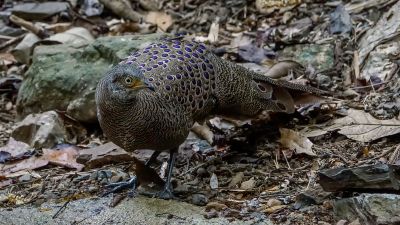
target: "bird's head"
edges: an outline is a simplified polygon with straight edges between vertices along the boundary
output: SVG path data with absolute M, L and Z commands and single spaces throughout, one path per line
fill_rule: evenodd
M 148 90 L 154 91 L 154 87 L 147 81 L 143 75 L 142 71 L 133 65 L 123 64 L 119 64 L 114 67 L 109 71 L 106 74 L 100 81 L 97 87 L 96 94 L 98 96 L 106 94 L 113 100 L 123 100 L 128 101 L 134 99 L 140 92 Z

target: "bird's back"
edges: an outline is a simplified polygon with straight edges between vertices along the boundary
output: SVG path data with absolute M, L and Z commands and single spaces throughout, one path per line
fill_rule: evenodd
M 121 63 L 136 65 L 143 73 L 148 82 L 152 84 L 155 89 L 155 92 L 162 96 L 171 104 L 175 104 L 179 107 L 184 107 L 187 112 L 190 113 L 194 120 L 200 119 L 210 114 L 216 104 L 216 100 L 214 95 L 216 87 L 216 72 L 214 63 L 211 61 L 213 56 L 205 46 L 205 45 L 195 42 L 184 41 L 180 39 L 170 39 L 151 44 L 144 48 L 132 54 Z
M 287 82 L 276 81 L 218 57 L 214 54 L 203 44 L 192 41 L 186 41 L 180 38 L 166 39 L 153 43 L 129 56 L 121 63 L 134 65 L 140 69 L 146 78 L 154 87 L 156 92 L 170 104 L 174 104 L 178 107 L 183 107 L 193 121 L 202 120 L 212 114 L 222 114 L 241 117 L 254 116 L 263 110 L 289 112 L 294 112 L 294 100 L 299 94 L 309 92 L 319 94 L 319 90 L 314 88 Z

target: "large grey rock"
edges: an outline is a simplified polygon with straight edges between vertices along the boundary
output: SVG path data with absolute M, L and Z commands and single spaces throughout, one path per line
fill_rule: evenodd
M 360 196 L 338 200 L 334 202 L 334 212 L 337 219 L 345 219 L 349 221 L 359 220 L 361 224 L 370 225 L 389 225 L 400 224 L 400 195 L 390 194 L 361 194 Z
M 96 122 L 96 112 L 94 96 L 97 83 L 107 70 L 131 53 L 133 51 L 142 48 L 145 44 L 156 40 L 165 35 L 159 34 L 151 34 L 147 35 L 106 37 L 99 38 L 91 44 L 39 46 L 35 48 L 33 55 L 32 64 L 25 75 L 25 79 L 20 89 L 17 101 L 17 109 L 18 115 L 22 118 L 29 114 L 52 110 L 56 110 L 67 111 L 67 114 L 79 121 L 89 123 Z

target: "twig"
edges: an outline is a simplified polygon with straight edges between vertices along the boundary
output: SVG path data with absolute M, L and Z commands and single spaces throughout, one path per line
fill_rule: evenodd
M 284 151 L 282 151 L 282 153 L 284 157 L 287 164 L 289 170 L 293 170 L 292 169 L 287 159 L 287 157 Z
M 396 148 L 397 147 L 393 147 L 389 148 L 390 149 L 384 151 L 380 154 L 379 155 L 372 158 L 360 161 L 355 164 L 358 165 L 359 165 L 369 161 L 378 159 L 383 157 L 394 151 Z
M 23 34 L 7 41 L 0 45 L 0 51 L 20 41 L 24 38 L 26 34 Z
M 52 218 L 55 219 L 61 212 L 61 211 L 65 210 L 66 206 L 68 205 L 71 200 L 69 200 L 65 202 L 60 208 L 53 216 Z
M 10 18 L 11 21 L 17 25 L 18 25 L 28 30 L 42 39 L 49 37 L 49 36 L 48 32 L 44 29 L 35 25 L 31 22 L 23 19 L 14 15 L 11 15 Z

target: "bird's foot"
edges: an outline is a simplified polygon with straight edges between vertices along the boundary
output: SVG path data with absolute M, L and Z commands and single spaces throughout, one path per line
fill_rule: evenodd
M 105 196 L 106 196 L 110 194 L 111 193 L 116 193 L 121 191 L 125 189 L 129 189 L 131 190 L 128 194 L 129 196 L 133 196 L 137 187 L 137 178 L 136 176 L 132 176 L 129 180 L 120 182 L 113 183 L 106 185 L 106 189 L 111 189 L 102 195 Z
M 174 193 L 173 195 L 172 187 L 168 186 L 169 187 L 165 187 L 162 191 L 158 192 L 155 196 L 161 199 L 163 199 L 167 200 L 175 198 Z

